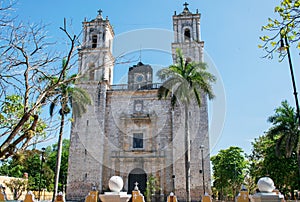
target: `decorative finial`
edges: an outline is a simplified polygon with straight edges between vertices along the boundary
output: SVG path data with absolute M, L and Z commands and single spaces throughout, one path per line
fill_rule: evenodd
M 140 183 L 136 182 L 134 183 L 135 185 L 134 190 L 137 191 L 139 190 L 137 185 Z
M 123 184 L 123 179 L 119 176 L 112 176 L 109 181 L 108 186 L 109 184 L 109 189 L 113 192 L 120 192 L 122 190 L 124 183 Z
M 96 184 L 94 183 L 92 183 L 92 191 L 96 191 Z

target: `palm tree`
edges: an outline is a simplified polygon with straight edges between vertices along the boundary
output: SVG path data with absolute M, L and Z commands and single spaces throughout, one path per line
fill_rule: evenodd
M 188 110 L 191 100 L 196 100 L 198 106 L 201 107 L 201 100 L 206 95 L 211 99 L 214 97 L 211 84 L 216 80 L 214 76 L 207 71 L 207 65 L 204 63 L 194 62 L 189 59 L 185 59 L 180 49 L 176 49 L 176 56 L 177 54 L 176 64 L 171 65 L 167 68 L 161 69 L 157 74 L 160 79 L 164 81 L 162 86 L 158 90 L 158 99 L 167 98 L 171 98 L 171 105 L 173 109 L 178 99 L 184 104 L 185 120 L 185 162 L 186 188 L 186 193 L 187 201 L 190 202 L 191 201 L 190 194 L 190 145 L 189 122 L 189 115 Z
M 271 137 L 271 138 L 276 140 L 276 151 L 277 155 L 284 154 L 287 158 L 291 157 L 292 153 L 295 152 L 297 153 L 299 178 L 300 178 L 300 140 L 299 142 L 300 135 L 298 119 L 296 114 L 294 108 L 290 106 L 286 100 L 281 103 L 281 106 L 275 109 L 275 115 L 268 117 L 268 121 L 274 125 L 267 131 L 267 136 Z M 298 182 L 300 186 L 300 182 L 298 181 Z
M 61 118 L 60 123 L 60 127 L 58 140 L 57 155 L 55 172 L 54 189 L 52 202 L 54 200 L 58 190 L 59 177 L 61 164 L 62 145 L 65 121 L 65 116 L 70 113 L 72 107 L 72 112 L 73 116 L 77 117 L 81 115 L 86 112 L 86 106 L 91 104 L 91 99 L 88 93 L 83 89 L 79 88 L 75 86 L 75 82 L 74 78 L 78 75 L 74 75 L 67 77 L 65 73 L 61 81 L 71 81 L 69 82 L 64 82 L 59 88 L 55 89 L 56 96 L 53 100 L 50 105 L 50 115 L 53 116 L 54 109 L 58 104 L 60 107 L 59 114 Z M 63 60 L 63 67 L 68 64 L 65 58 Z M 52 78 L 53 82 L 59 78 Z

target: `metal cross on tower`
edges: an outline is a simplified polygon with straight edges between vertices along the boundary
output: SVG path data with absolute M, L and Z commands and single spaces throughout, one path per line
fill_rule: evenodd
M 100 9 L 99 8 L 98 13 L 101 17 L 103 11 Z
M 186 9 L 188 5 L 190 5 L 186 2 L 182 5 L 185 6 Z

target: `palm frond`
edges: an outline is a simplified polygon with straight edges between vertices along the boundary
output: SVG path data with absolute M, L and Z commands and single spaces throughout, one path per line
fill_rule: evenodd
M 297 150 L 298 145 L 298 141 L 300 133 L 298 129 L 298 122 L 294 108 L 289 105 L 287 101 L 282 101 L 281 106 L 275 109 L 275 114 L 269 117 L 268 120 L 271 124 L 272 122 L 272 126 L 267 132 L 267 136 L 271 138 L 272 140 L 276 140 L 276 154 L 278 155 L 283 152 L 284 152 L 286 157 L 290 157 L 295 150 Z
M 84 113 L 85 113 L 87 109 L 87 105 L 91 105 L 92 103 L 92 101 L 89 94 L 83 89 L 81 88 L 74 87 L 72 90 L 71 96 L 70 99 L 74 115 L 79 117 Z
M 158 97 L 159 101 L 161 99 L 166 99 L 167 98 L 169 93 L 169 89 L 164 86 L 160 86 L 158 90 Z
M 159 99 L 166 96 L 170 96 L 169 90 L 172 92 L 172 96 L 177 97 L 173 101 L 179 100 L 184 103 L 190 103 L 191 99 L 195 99 L 200 107 L 201 103 L 202 95 L 203 94 L 207 95 L 209 99 L 213 99 L 214 96 L 211 84 L 217 80 L 212 74 L 207 71 L 207 63 L 195 62 L 188 60 L 190 59 L 185 59 L 181 50 L 177 48 L 176 53 L 176 64 L 171 65 L 167 68 L 163 68 L 162 70 L 158 71 L 157 75 L 163 82 L 163 88 L 159 89 L 158 94 Z M 165 90 L 168 89 L 168 91 Z
M 201 106 L 201 97 L 199 93 L 196 88 L 194 88 L 194 92 L 195 96 L 198 106 Z

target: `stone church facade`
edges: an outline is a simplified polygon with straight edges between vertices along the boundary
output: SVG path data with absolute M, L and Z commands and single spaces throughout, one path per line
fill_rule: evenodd
M 170 105 L 170 100 L 157 100 L 157 90 L 161 84 L 153 83 L 154 72 L 151 66 L 140 62 L 128 68 L 128 83 L 120 85 L 113 85 L 113 73 L 115 60 L 112 54 L 112 43 L 114 36 L 114 32 L 108 18 L 104 19 L 100 12 L 94 20 L 83 22 L 83 39 L 82 46 L 79 52 L 79 73 L 83 75 L 82 79 L 77 85 L 89 93 L 93 101 L 93 105 L 88 106 L 87 112 L 80 117 L 75 117 L 72 125 L 66 199 L 71 200 L 82 200 L 93 187 L 101 192 L 108 191 L 108 181 L 111 176 L 117 175 L 122 177 L 124 181 L 124 191 L 132 192 L 135 182 L 139 182 L 139 187 L 142 192 L 146 190 L 146 181 L 151 176 L 156 177 L 157 195 L 166 197 L 170 192 L 175 192 L 179 200 L 186 197 L 185 186 L 184 140 L 184 114 L 183 105 L 179 102 L 173 110 Z M 195 103 L 189 106 L 189 115 L 194 118 L 190 121 L 191 147 L 191 195 L 193 200 L 198 201 L 203 193 L 204 184 L 207 193 L 210 189 L 210 171 L 207 98 L 203 96 L 202 105 L 200 109 Z M 186 3 L 182 12 L 178 14 L 174 13 L 173 18 L 174 41 L 171 45 L 174 63 L 176 59 L 175 50 L 180 47 L 185 55 L 195 61 L 203 61 L 203 49 L 204 43 L 200 37 L 200 14 L 190 12 Z M 200 145 L 204 147 L 203 154 L 204 169 L 202 172 L 202 159 Z M 203 173 L 205 179 L 203 184 Z

